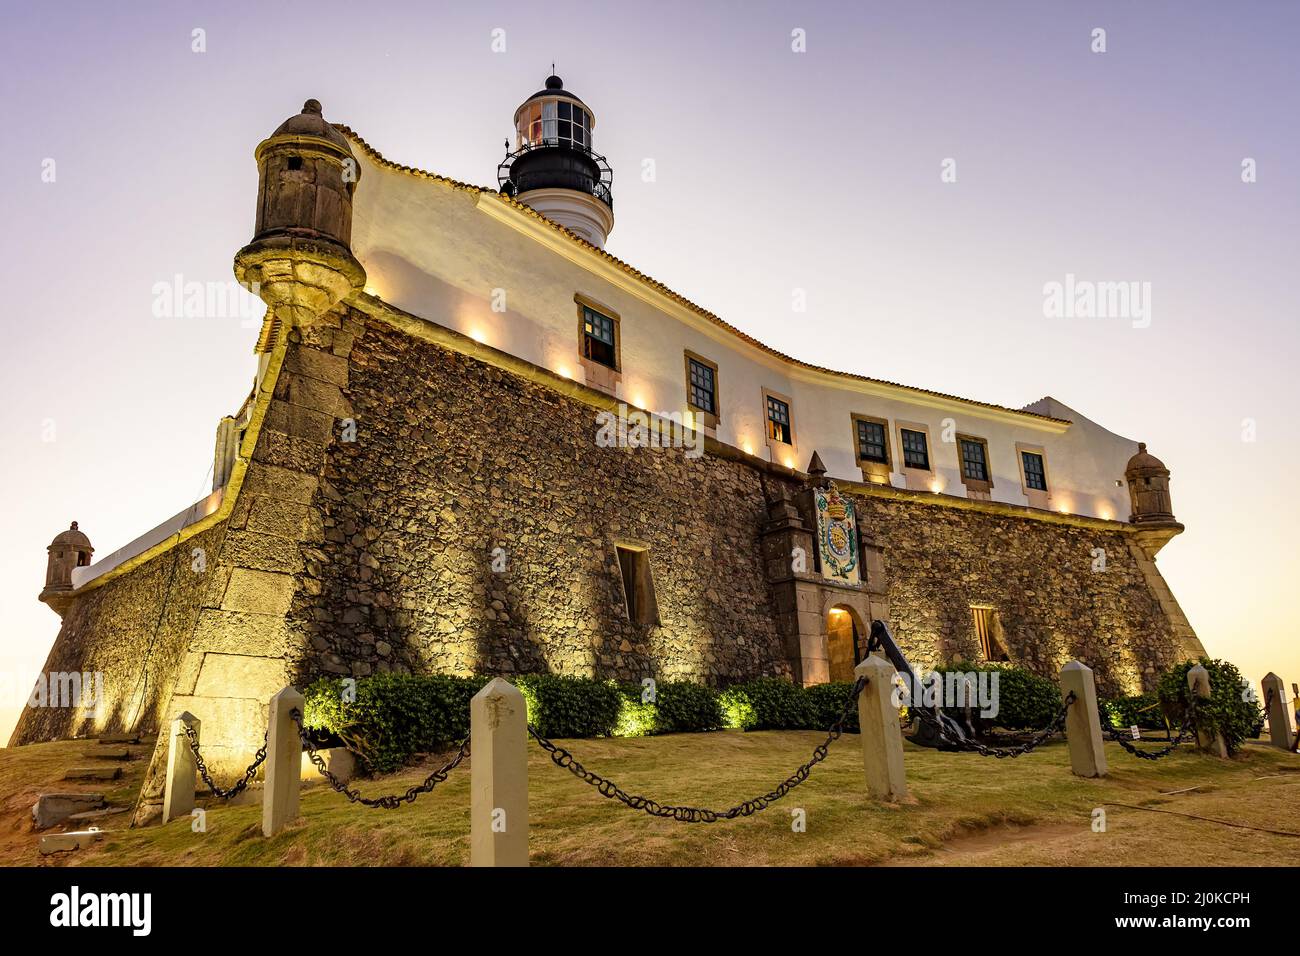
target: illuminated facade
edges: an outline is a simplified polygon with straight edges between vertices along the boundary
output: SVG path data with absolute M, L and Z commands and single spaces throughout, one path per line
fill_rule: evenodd
M 1009 659 L 1049 674 L 1072 656 L 1092 664 L 1104 689 L 1135 691 L 1201 646 L 1154 565 L 1155 554 L 1181 528 L 1170 509 L 1168 471 L 1152 456 L 1049 397 L 1017 410 L 812 366 L 776 352 L 604 251 L 613 223 L 613 173 L 593 147 L 594 112 L 555 77 L 519 107 L 496 189 L 482 189 L 387 161 L 350 129 L 329 124 L 314 99 L 256 148 L 259 182 L 253 240 L 236 254 L 235 273 L 267 302 L 255 390 L 218 428 L 212 495 L 92 565 L 89 538 L 54 542 L 45 598 L 64 618 L 47 670 L 103 670 L 109 702 L 102 727 L 156 726 L 183 709 L 200 716 L 210 765 L 242 767 L 260 739 L 266 699 L 285 684 L 321 676 L 413 671 L 518 673 L 545 670 L 633 680 L 687 678 L 718 685 L 767 673 L 810 683 L 847 678 L 860 655 L 871 618 L 882 618 L 921 667 L 957 658 Z M 687 449 L 596 441 L 601 413 L 627 420 L 692 422 Z M 13 736 L 19 743 L 78 731 L 69 716 L 28 709 Z

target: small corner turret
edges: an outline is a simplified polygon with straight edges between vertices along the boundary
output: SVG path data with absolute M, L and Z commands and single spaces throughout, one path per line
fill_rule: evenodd
M 259 178 L 255 231 L 252 241 L 236 254 L 234 265 L 237 280 L 260 296 L 268 304 L 268 313 L 256 351 L 270 351 L 283 328 L 309 328 L 348 295 L 365 284 L 365 271 L 350 249 L 353 196 L 361 171 L 346 138 L 324 119 L 320 102 L 309 98 L 300 113 L 289 118 L 255 149 Z
M 72 576 L 73 568 L 90 566 L 94 550 L 88 537 L 80 531 L 78 521 L 72 521 L 68 529 L 56 535 L 47 549 L 47 572 L 44 586 L 38 599 L 47 604 L 61 616 L 65 613 L 74 587 Z
M 1147 451 L 1147 444 L 1139 443 L 1137 453 L 1128 462 L 1125 471 L 1125 479 L 1129 489 L 1131 506 L 1130 522 L 1139 528 L 1138 540 L 1151 558 L 1170 540 L 1185 529 L 1176 519 L 1172 511 L 1169 484 L 1170 471 L 1161 461 Z

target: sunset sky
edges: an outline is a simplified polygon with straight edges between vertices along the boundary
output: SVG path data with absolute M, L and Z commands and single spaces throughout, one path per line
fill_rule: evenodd
M 312 96 L 392 160 L 493 187 L 514 108 L 555 69 L 596 112 L 595 147 L 611 159 L 618 214 L 607 249 L 776 349 L 817 364 L 1016 407 L 1050 394 L 1116 432 L 1144 442 L 1171 468 L 1174 511 L 1188 529 L 1161 553 L 1158 563 L 1210 654 L 1233 661 L 1256 683 L 1268 670 L 1300 682 L 1294 608 L 1300 445 L 1295 416 L 1300 330 L 1300 127 L 1300 5 L 1287 2 L 624 3 L 615 8 L 563 3 L 157 3 L 133 1 L 11 5 L 0 41 L 5 150 L 0 150 L 5 348 L 0 354 L 4 552 L 0 556 L 0 744 L 58 632 L 58 616 L 38 602 L 49 540 L 76 518 L 102 557 L 207 493 L 217 419 L 236 410 L 253 382 L 256 321 L 155 318 L 156 283 L 232 281 L 231 257 L 252 235 L 256 181 L 253 147 Z M 1046 317 L 1043 287 L 1066 278 L 1151 283 L 1151 322 Z M 807 290 L 807 313 L 791 313 L 793 288 Z M 805 31 L 807 52 L 792 51 L 792 31 Z M 641 180 L 643 160 L 654 159 L 655 182 Z M 940 180 L 947 159 L 955 160 L 956 182 Z M 1096 29 L 1105 29 L 1106 52 L 1093 52 Z M 493 30 L 504 30 L 505 52 L 493 52 Z

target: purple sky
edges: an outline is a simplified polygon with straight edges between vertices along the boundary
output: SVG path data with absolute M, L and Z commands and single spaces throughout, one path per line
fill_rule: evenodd
M 229 282 L 231 256 L 251 235 L 256 179 L 252 148 L 311 95 L 392 160 L 491 185 L 515 106 L 540 86 L 551 64 L 597 113 L 596 145 L 614 164 L 618 219 L 608 249 L 772 346 L 816 363 L 1014 406 L 1050 393 L 1115 431 L 1143 441 L 1172 468 L 1174 509 L 1189 530 L 1162 553 L 1159 563 L 1211 654 L 1236 661 L 1253 680 L 1270 670 L 1300 681 L 1300 655 L 1291 625 L 1299 445 L 1295 424 L 1300 133 L 1300 5 L 1285 2 L 1034 3 L 650 4 L 483 4 L 49 3 L 8 9 L 0 49 L 5 138 L 0 258 L 6 281 L 2 495 L 7 546 L 0 557 L 0 677 L 29 686 L 57 630 L 57 617 L 37 602 L 49 539 L 76 517 L 103 556 L 205 493 L 216 419 L 235 410 L 252 382 L 254 330 L 233 319 L 155 319 L 152 286 L 161 281 Z M 1152 323 L 1044 318 L 1042 288 L 1065 277 L 1152 283 Z M 791 314 L 791 289 L 807 289 L 808 314 Z M 940 183 L 940 162 L 956 159 L 957 183 Z M 0 699 L 0 733 L 7 735 L 14 702 Z M 1107 53 L 1090 52 L 1091 31 L 1106 29 Z M 1258 182 L 1242 183 L 1242 159 L 1257 161 Z M 506 53 L 491 52 L 492 29 L 506 30 Z M 791 52 L 793 29 L 806 30 L 807 53 Z M 193 29 L 206 31 L 206 53 L 191 52 Z M 655 159 L 657 181 L 640 180 L 643 159 Z M 44 160 L 55 160 L 55 182 L 42 182 Z M 1243 419 L 1255 421 L 1256 441 L 1243 441 Z

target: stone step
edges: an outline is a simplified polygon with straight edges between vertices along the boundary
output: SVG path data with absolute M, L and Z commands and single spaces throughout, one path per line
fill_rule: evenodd
M 72 823 L 76 823 L 95 820 L 108 816 L 124 813 L 129 811 L 130 807 L 114 806 L 110 806 L 105 808 L 75 813 L 67 817 L 66 821 Z
M 140 737 L 136 734 L 114 734 L 112 735 L 103 735 L 97 739 L 97 743 L 101 745 L 136 744 L 140 743 Z
M 69 781 L 79 780 L 110 781 L 120 779 L 123 770 L 119 767 L 83 767 L 69 769 L 62 779 Z
M 126 760 L 130 758 L 131 754 L 130 750 L 124 747 L 118 748 L 106 748 L 97 749 L 83 752 L 82 756 L 91 759 Z
M 87 830 L 56 834 L 46 834 L 41 836 L 39 846 L 40 852 L 47 855 L 52 853 L 75 850 L 87 847 L 104 835 L 104 831 L 96 830 Z
M 37 802 L 33 805 L 32 812 L 36 829 L 44 829 L 66 820 L 73 814 L 100 808 L 104 803 L 103 793 L 50 793 L 39 795 Z

